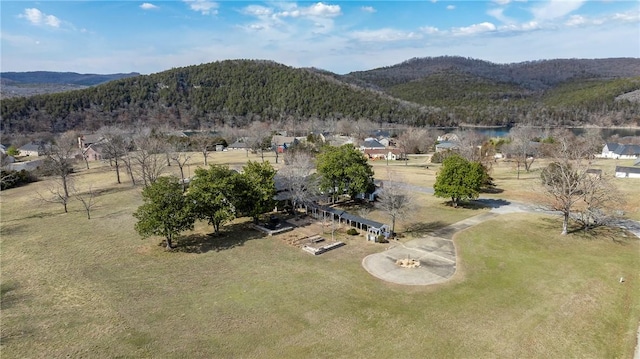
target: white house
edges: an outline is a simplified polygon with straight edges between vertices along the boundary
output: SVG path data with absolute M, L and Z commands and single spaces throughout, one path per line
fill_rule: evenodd
M 640 178 L 640 167 L 639 167 L 638 167 L 616 166 L 615 173 L 615 177 L 622 178 Z
M 18 149 L 21 157 L 22 156 L 36 157 L 43 153 L 43 146 L 37 143 L 30 143 L 24 145 Z
M 607 158 L 620 159 L 636 159 L 640 157 L 640 145 L 627 145 L 615 143 L 606 143 L 602 150 L 601 157 Z

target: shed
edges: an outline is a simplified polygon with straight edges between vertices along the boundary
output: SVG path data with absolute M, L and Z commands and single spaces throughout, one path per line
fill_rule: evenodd
M 376 240 L 380 234 L 388 238 L 391 234 L 390 228 L 388 225 L 351 214 L 343 210 L 315 204 L 309 204 L 305 206 L 307 213 L 311 213 L 313 217 L 318 219 L 322 218 L 324 219 L 329 218 L 332 220 L 336 220 L 340 223 L 344 223 L 350 226 L 358 229 L 367 231 L 367 240 Z
M 616 166 L 615 173 L 615 177 L 622 178 L 640 178 L 640 167 L 617 166 Z

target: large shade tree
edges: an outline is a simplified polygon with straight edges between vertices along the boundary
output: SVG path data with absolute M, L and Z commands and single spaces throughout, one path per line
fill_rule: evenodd
M 486 181 L 487 176 L 485 168 L 479 162 L 472 162 L 454 153 L 443 161 L 442 169 L 438 173 L 434 187 L 434 192 L 435 196 L 445 198 L 451 198 L 451 202 L 454 207 L 457 207 L 461 201 L 477 198 L 483 185 Z
M 261 214 L 274 209 L 275 205 L 274 197 L 276 192 L 274 179 L 276 172 L 272 165 L 268 162 L 261 162 L 249 161 L 243 168 L 243 172 L 239 175 L 234 177 L 233 186 L 233 202 L 237 211 L 244 215 L 249 216 L 257 223 Z
M 183 193 L 182 188 L 176 177 L 160 177 L 154 182 L 145 187 L 142 193 L 144 203 L 134 212 L 133 216 L 138 220 L 135 226 L 135 230 L 144 238 L 156 235 L 163 236 L 166 240 L 166 249 L 173 249 L 172 240 L 182 232 L 193 228 L 195 219 L 187 202 L 187 198 Z
M 232 202 L 233 200 L 233 184 L 238 172 L 231 170 L 226 165 L 212 165 L 207 169 L 196 169 L 194 179 L 190 182 L 187 196 L 193 213 L 197 218 L 207 220 L 210 225 L 212 225 L 215 233 L 219 232 L 221 226 L 228 221 L 234 218 L 235 214 L 235 207 Z
M 330 193 L 334 201 L 341 193 L 347 193 L 352 198 L 361 193 L 365 193 L 373 189 L 373 170 L 366 157 L 351 145 L 347 144 L 339 147 L 325 147 L 321 153 L 316 157 L 317 171 L 321 176 L 320 188 L 325 192 Z

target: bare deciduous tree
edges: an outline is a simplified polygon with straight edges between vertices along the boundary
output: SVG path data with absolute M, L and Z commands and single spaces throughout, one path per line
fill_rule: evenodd
M 253 122 L 247 130 L 247 143 L 250 149 L 255 152 L 260 154 L 262 160 L 264 163 L 264 151 L 271 149 L 271 140 L 272 136 L 271 129 L 268 123 L 258 122 Z
M 388 177 L 389 180 L 384 182 L 376 203 L 376 207 L 383 211 L 390 216 L 392 224 L 392 233 L 395 233 L 395 225 L 397 220 L 407 215 L 413 211 L 415 207 L 414 197 L 409 192 L 401 183 L 391 181 L 392 176 L 390 173 Z
M 119 184 L 121 183 L 120 172 L 120 168 L 121 158 L 128 153 L 128 143 L 126 135 L 122 129 L 112 126 L 111 126 L 101 128 L 98 132 L 103 139 L 102 145 L 105 156 L 109 159 L 110 163 L 115 166 L 117 182 Z
M 581 219 L 586 229 L 599 221 L 595 217 L 601 217 L 600 221 L 604 220 L 603 215 L 616 201 L 617 193 L 603 176 L 591 174 L 591 160 L 593 156 L 593 140 L 587 137 L 577 137 L 565 130 L 553 134 L 554 143 L 552 147 L 554 155 L 554 161 L 541 173 L 543 190 L 547 196 L 546 205 L 549 209 L 560 211 L 563 216 L 562 234 L 566 235 L 568 231 L 568 225 L 573 213 L 577 213 L 576 218 Z
M 162 140 L 154 136 L 149 132 L 144 132 L 137 135 L 134 140 L 136 151 L 131 154 L 131 159 L 135 165 L 132 170 L 137 173 L 142 180 L 145 187 L 146 187 L 154 183 L 164 171 L 166 167 L 166 162 L 162 157 L 166 156 L 165 145 Z
M 211 136 L 209 131 L 202 131 L 198 133 L 193 137 L 192 143 L 202 153 L 204 160 L 204 164 L 206 168 L 208 165 L 208 157 L 211 151 L 216 144 L 215 139 Z
M 186 190 L 186 185 L 184 173 L 184 168 L 188 163 L 192 155 L 186 152 L 186 148 L 185 144 L 180 142 L 175 143 L 174 151 L 171 152 L 170 156 L 171 160 L 177 164 L 179 168 L 181 177 L 181 181 L 183 192 L 187 191 Z
M 63 204 L 65 212 L 67 212 L 67 205 L 70 195 L 71 178 L 70 177 L 73 171 L 73 164 L 75 161 L 75 156 L 78 152 L 78 135 L 72 132 L 68 132 L 58 136 L 51 144 L 45 146 L 46 159 L 45 164 L 46 169 L 56 176 L 58 184 L 50 189 L 51 194 L 56 198 L 55 202 Z
M 517 168 L 517 178 L 519 179 L 521 165 L 524 166 L 526 172 L 530 171 L 532 165 L 539 153 L 539 143 L 533 142 L 533 141 L 538 135 L 538 131 L 529 126 L 519 126 L 512 129 L 509 133 L 509 135 L 511 142 L 503 146 L 503 153 L 515 161 Z
M 90 185 L 87 191 L 82 193 L 75 190 L 75 198 L 82 203 L 84 208 L 87 215 L 87 219 L 91 220 L 91 211 L 96 203 L 96 193 L 93 189 L 92 185 Z
M 39 192 L 37 192 L 38 197 L 44 202 L 60 204 L 63 206 L 65 213 L 68 213 L 68 205 L 71 199 L 70 195 L 74 190 L 73 185 L 73 181 L 71 177 L 67 177 L 64 181 L 61 178 L 57 177 L 47 184 L 47 194 L 43 194 Z
M 285 187 L 288 192 L 290 200 L 295 211 L 299 205 L 312 202 L 318 198 L 319 192 L 319 181 L 318 177 L 315 173 L 315 162 L 313 156 L 306 152 L 298 151 L 285 154 L 285 166 L 278 172 L 284 183 Z

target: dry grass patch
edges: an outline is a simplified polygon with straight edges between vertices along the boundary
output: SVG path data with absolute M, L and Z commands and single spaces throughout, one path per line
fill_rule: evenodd
M 68 357 L 257 357 L 264 358 L 335 357 L 391 357 L 399 355 L 418 357 L 630 357 L 635 341 L 634 333 L 640 316 L 636 295 L 640 290 L 638 242 L 614 232 L 600 237 L 558 236 L 559 219 L 532 215 L 506 215 L 465 231 L 456 238 L 465 277 L 433 288 L 407 287 L 385 283 L 369 275 L 360 265 L 365 255 L 382 250 L 386 246 L 367 242 L 360 236 L 337 236 L 348 245 L 315 257 L 278 239 L 247 229 L 241 219 L 224 228 L 222 236 L 208 236 L 212 229 L 202 223 L 176 243 L 180 249 L 170 254 L 158 245 L 160 238 L 141 241 L 133 229 L 133 211 L 141 204 L 140 190 L 127 184 L 117 185 L 111 168 L 98 167 L 77 173 L 81 181 L 95 182 L 100 194 L 91 220 L 87 220 L 80 205 L 74 201 L 65 215 L 61 207 L 36 201 L 34 195 L 46 182 L 0 192 L 1 301 L 2 326 L 0 330 L 3 357 Z M 415 222 L 450 224 L 482 211 L 443 207 L 441 199 L 419 194 L 421 208 Z M 617 281 L 621 275 L 628 279 L 622 285 Z M 382 221 L 384 215 L 372 213 Z

